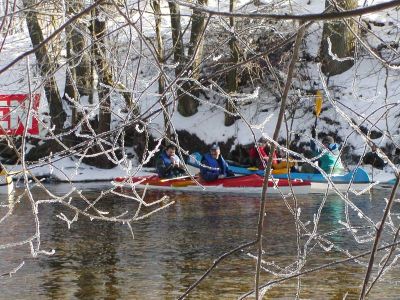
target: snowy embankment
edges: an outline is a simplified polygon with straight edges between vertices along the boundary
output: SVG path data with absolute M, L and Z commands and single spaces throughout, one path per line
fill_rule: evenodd
M 31 166 L 28 167 L 29 171 L 25 173 L 29 176 L 27 177 L 34 176 L 41 178 L 46 178 L 53 181 L 65 182 L 94 181 L 111 181 L 117 177 L 126 176 L 127 170 L 122 168 L 121 165 L 111 169 L 101 169 L 81 163 L 79 165 L 70 158 L 64 158 L 51 163 L 51 165 L 47 164 L 43 165 Z M 143 168 L 141 169 L 131 170 L 130 175 L 146 175 L 154 172 L 154 168 Z M 16 173 L 16 178 L 23 176 L 22 165 L 10 166 L 5 165 L 11 173 Z

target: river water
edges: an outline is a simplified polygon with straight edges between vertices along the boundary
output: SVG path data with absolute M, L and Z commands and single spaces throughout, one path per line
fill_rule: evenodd
M 171 193 L 167 194 L 175 203 L 143 220 L 132 223 L 133 238 L 128 226 L 120 223 L 93 220 L 80 216 L 69 230 L 66 222 L 56 216 L 61 213 L 72 219 L 73 215 L 70 210 L 58 204 L 39 205 L 39 215 L 42 250 L 56 250 L 53 256 L 40 255 L 36 258 L 31 257 L 29 244 L 0 250 L 0 273 L 6 273 L 24 261 L 23 267 L 11 277 L 2 276 L 0 299 L 177 299 L 221 254 L 255 238 L 259 205 L 259 196 Z M 333 242 L 335 247 L 324 249 L 313 240 L 305 247 L 309 235 L 303 233 L 298 239 L 293 216 L 282 199 L 276 196 L 268 199 L 266 221 L 263 241 L 265 250 L 264 259 L 270 272 L 262 272 L 261 283 L 280 277 L 271 273 L 290 272 L 285 267 L 294 269 L 299 253 L 306 253 L 304 270 L 345 258 L 342 250 L 355 255 L 371 248 L 371 243 L 357 243 L 354 237 L 342 224 L 346 223 L 344 202 L 336 195 L 329 195 L 321 212 L 319 225 L 316 232 Z M 360 260 L 364 265 L 352 262 L 338 265 L 302 276 L 301 281 L 291 279 L 269 289 L 264 299 L 295 299 L 298 292 L 300 299 L 357 299 L 366 269 L 368 256 Z M 254 248 L 249 248 L 226 259 L 189 295 L 187 299 L 236 299 L 253 288 L 255 263 L 251 255 L 256 253 Z M 0 244 L 16 242 L 28 238 L 35 230 L 31 207 L 27 198 L 23 198 L 13 205 L 14 211 L 1 225 Z M 389 196 L 390 190 L 376 190 L 371 194 L 350 198 L 375 223 L 380 220 L 385 204 L 384 198 Z M 371 292 L 370 299 L 400 299 L 399 271 L 396 267 L 389 270 Z M 313 230 L 313 220 L 323 199 L 323 195 L 303 195 L 297 199 L 301 211 L 300 218 L 308 230 Z M 137 207 L 134 201 L 109 193 L 97 203 L 97 207 L 111 215 L 133 210 Z M 89 202 L 97 198 L 106 185 L 97 183 L 79 185 Z M 364 220 L 350 208 L 349 215 L 352 225 L 361 227 L 355 234 L 360 238 L 369 231 Z M 64 184 L 53 184 L 47 187 L 52 192 L 61 196 L 72 187 Z M 52 198 L 37 187 L 31 190 L 35 200 Z M 145 199 L 151 203 L 166 193 L 148 192 Z M 1 217 L 7 210 L 7 200 L 2 199 Z M 382 240 L 389 242 L 393 238 L 389 230 Z M 76 206 L 84 208 L 82 201 L 77 201 Z M 77 194 L 73 194 L 71 198 L 73 205 Z M 396 202 L 393 211 L 400 210 Z M 293 200 L 288 200 L 289 205 L 294 205 Z M 399 220 L 392 220 L 398 226 Z

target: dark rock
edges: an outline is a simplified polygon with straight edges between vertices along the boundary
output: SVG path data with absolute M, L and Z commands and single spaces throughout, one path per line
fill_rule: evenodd
M 104 155 L 104 151 L 111 150 L 111 146 L 104 144 L 101 146 L 97 144 L 87 149 L 89 150 L 85 149 L 86 153 L 84 154 L 89 156 L 82 159 L 82 162 L 89 165 L 104 169 L 111 169 L 117 165 L 111 160 L 118 160 L 122 158 L 122 151 L 118 149 L 117 150 L 113 150 Z
M 386 164 L 383 159 L 378 156 L 375 152 L 369 152 L 365 154 L 363 158 L 363 163 L 365 164 L 369 164 L 378 169 L 382 169 L 384 168 Z
M 156 142 L 154 138 L 150 134 L 147 130 L 142 124 L 133 124 L 125 129 L 125 146 L 131 146 L 136 154 L 139 162 L 145 161 L 147 158 L 148 150 L 153 150 L 156 146 Z M 155 158 L 157 157 L 157 153 L 154 158 L 153 156 L 146 165 L 147 167 L 151 167 L 155 166 Z
M 253 144 L 251 143 L 252 144 L 240 145 L 236 145 L 234 149 L 225 157 L 228 159 L 236 162 L 242 165 L 250 165 L 251 161 L 250 163 L 249 151 Z
M 331 125 L 335 125 L 339 126 L 340 124 L 341 123 L 328 117 L 323 116 L 325 117 L 320 117 L 320 119 L 324 121 L 326 124 Z M 324 111 L 324 110 L 325 109 L 321 110 Z
M 0 155 L 2 162 L 9 164 L 15 164 L 18 160 L 18 152 L 20 151 L 21 143 L 21 138 L 9 137 L 11 140 L 10 144 L 5 140 L 0 143 Z
M 374 130 L 370 130 L 370 132 L 368 132 L 369 130 L 365 126 L 361 126 L 359 127 L 361 131 L 361 132 L 365 134 L 366 135 L 370 134 L 369 135 L 369 137 L 372 139 L 377 139 L 382 137 L 383 135 L 383 133 L 379 131 Z
M 51 153 L 56 153 L 65 150 L 59 143 L 54 140 L 50 140 L 44 142 L 40 144 L 39 143 L 34 147 L 30 149 L 25 158 L 28 161 L 32 162 L 36 162 L 43 158 L 51 155 Z
M 207 144 L 196 136 L 197 135 L 192 134 L 185 130 L 178 130 L 177 134 L 181 148 L 188 151 L 190 153 L 197 151 L 197 152 L 204 153 L 208 152 L 212 144 Z M 228 158 L 231 149 L 234 143 L 235 139 L 234 137 L 230 137 L 227 142 L 221 142 L 217 141 L 213 142 L 218 144 L 221 150 L 221 154 L 226 158 Z

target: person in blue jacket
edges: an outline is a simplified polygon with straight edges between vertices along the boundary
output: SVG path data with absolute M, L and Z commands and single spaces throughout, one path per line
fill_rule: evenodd
M 164 151 L 160 154 L 156 161 L 156 167 L 159 178 L 172 178 L 181 176 L 186 174 L 184 167 L 178 156 L 176 154 L 176 147 L 173 145 L 168 145 Z
M 206 181 L 212 181 L 220 178 L 231 177 L 236 175 L 230 170 L 228 165 L 220 153 L 219 145 L 215 144 L 210 148 L 210 152 L 204 155 L 201 162 L 200 173 L 201 177 Z
M 324 147 L 323 149 L 319 147 L 315 144 L 314 140 L 312 139 L 310 143 L 311 150 L 313 151 L 314 156 L 318 156 L 322 154 L 323 150 L 325 150 L 325 152 L 318 160 L 319 167 L 328 174 L 344 174 L 345 170 L 341 160 L 339 156 L 340 152 L 339 145 L 334 141 L 333 137 L 328 135 L 322 138 L 322 143 Z M 312 132 L 312 137 L 316 138 L 316 133 L 314 128 Z

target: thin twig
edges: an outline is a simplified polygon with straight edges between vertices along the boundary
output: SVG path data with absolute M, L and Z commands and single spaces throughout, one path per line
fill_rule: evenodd
M 262 239 L 262 234 L 264 225 L 264 221 L 266 206 L 266 194 L 268 186 L 268 179 L 270 175 L 272 166 L 272 158 L 276 147 L 273 143 L 270 150 L 269 157 L 266 169 L 264 175 L 264 179 L 260 204 L 258 221 L 257 232 L 258 251 L 257 258 L 256 267 L 255 282 L 256 300 L 260 299 L 259 298 L 259 282 L 261 266 L 262 254 L 263 250 Z M 277 140 L 278 138 L 286 107 L 287 98 L 291 85 L 295 67 L 298 58 L 299 50 L 301 45 L 302 39 L 305 33 L 305 24 L 300 24 L 296 38 L 291 61 L 289 66 L 286 83 L 284 88 L 283 93 L 281 100 L 281 104 L 276 126 L 273 136 L 273 140 Z

